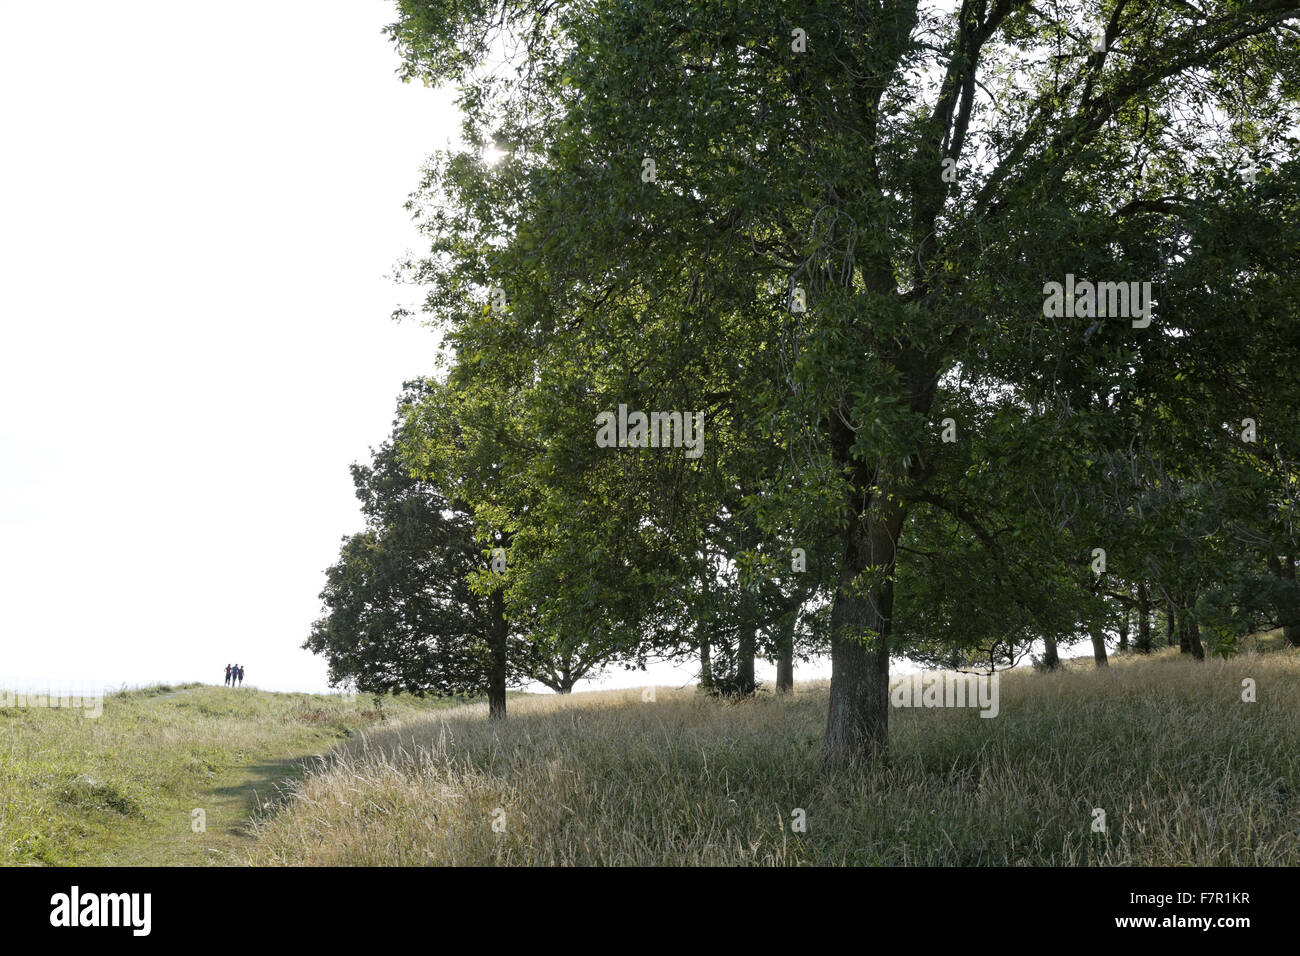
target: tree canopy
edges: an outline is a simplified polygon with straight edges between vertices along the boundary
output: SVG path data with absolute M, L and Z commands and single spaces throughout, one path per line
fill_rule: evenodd
M 1155 604 L 1227 650 L 1250 616 L 1268 606 L 1300 637 L 1295 575 L 1297 293 L 1300 9 L 1290 3 L 964 0 L 955 3 L 611 0 L 399 0 L 392 35 L 405 79 L 458 85 L 469 149 L 435 154 L 411 203 L 430 250 L 404 264 L 446 346 L 437 395 L 415 402 L 399 444 L 412 473 L 452 490 L 480 530 L 500 535 L 510 557 L 498 593 L 527 640 L 561 648 L 581 638 L 633 664 L 657 653 L 707 653 L 707 620 L 728 621 L 739 663 L 794 616 L 822 612 L 833 668 L 824 765 L 869 759 L 886 741 L 890 653 L 1002 667 L 1040 640 L 1092 639 L 1104 659 L 1105 632 Z M 700 415 L 699 448 L 647 440 L 635 429 L 602 443 L 597 423 L 625 413 Z M 809 570 L 776 575 L 799 548 Z

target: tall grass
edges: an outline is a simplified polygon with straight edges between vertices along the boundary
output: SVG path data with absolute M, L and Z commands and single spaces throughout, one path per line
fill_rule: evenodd
M 650 703 L 637 690 L 514 699 L 507 722 L 488 722 L 484 704 L 417 717 L 398 728 L 366 733 L 317 763 L 282 809 L 261 819 L 248 863 L 352 865 L 488 864 L 669 865 L 918 864 L 963 865 L 1300 865 L 1300 656 L 1284 652 L 1195 663 L 1164 652 L 1149 659 L 1119 656 L 1107 670 L 1068 668 L 1047 674 L 1017 669 L 1001 679 L 1001 716 L 987 720 L 971 709 L 892 710 L 889 760 L 864 772 L 818 773 L 817 765 L 827 703 L 826 684 L 797 685 L 795 695 L 726 703 L 688 691 L 658 690 Z M 1243 677 L 1258 684 L 1258 702 L 1241 701 Z M 805 812 L 806 833 L 792 830 L 796 808 Z M 1095 809 L 1105 811 L 1105 832 L 1094 832 Z

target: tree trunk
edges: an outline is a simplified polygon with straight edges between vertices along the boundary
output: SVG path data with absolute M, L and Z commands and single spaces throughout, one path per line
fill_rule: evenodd
M 1044 641 L 1045 651 L 1043 661 L 1043 666 L 1050 670 L 1059 667 L 1059 659 L 1057 641 L 1054 635 L 1049 635 L 1044 636 Z
M 1136 642 L 1136 649 L 1138 653 L 1149 654 L 1151 650 L 1151 631 L 1149 591 L 1146 582 L 1141 582 L 1137 590 L 1138 610 L 1138 622 Z
M 1104 631 L 1099 627 L 1095 627 L 1091 632 L 1091 636 L 1094 652 L 1094 659 L 1096 667 L 1108 667 L 1108 659 Z
M 1171 604 L 1166 608 L 1166 631 L 1167 645 L 1171 647 L 1175 645 L 1176 620 L 1176 614 Z
M 778 635 L 776 689 L 777 694 L 787 694 L 793 690 L 794 644 L 794 633 L 798 618 L 797 608 L 781 618 L 778 625 L 780 630 Z
M 908 467 L 898 460 L 869 463 L 856 459 L 852 450 L 858 438 L 844 418 L 832 416 L 832 452 L 835 463 L 851 469 L 845 509 L 851 517 L 845 529 L 840 571 L 830 617 L 832 673 L 826 732 L 822 744 L 821 769 L 866 762 L 885 754 L 888 739 L 889 689 L 889 643 L 898 539 L 907 513 L 902 490 Z M 928 419 L 938 383 L 940 362 L 937 356 L 908 347 L 899 358 L 910 411 Z M 891 281 L 887 275 L 881 275 L 882 285 Z
M 1199 635 L 1199 627 L 1191 614 L 1184 612 L 1181 617 L 1182 629 L 1180 648 L 1180 653 L 1190 653 L 1198 660 L 1204 660 L 1204 650 Z
M 709 580 L 714 571 L 706 549 L 704 553 L 704 571 L 700 578 L 699 586 L 703 600 L 696 605 L 696 614 L 695 623 L 700 659 L 700 673 L 699 688 L 712 693 L 714 687 L 711 654 L 711 644 L 707 619 L 709 615 L 707 608 L 711 607 Z
M 1128 642 L 1130 627 L 1130 614 L 1129 609 L 1125 606 L 1119 630 L 1118 651 L 1126 651 L 1128 648 Z
M 737 672 L 737 690 L 741 695 L 748 696 L 755 692 L 755 667 L 757 623 L 753 616 L 753 602 L 747 601 L 746 606 L 751 615 L 742 622 L 738 645 Z
M 1278 601 L 1278 612 L 1286 644 L 1293 647 L 1300 647 L 1300 601 L 1293 592 Z M 1296 562 L 1293 556 L 1288 555 L 1285 564 L 1275 556 L 1270 556 L 1268 563 L 1273 573 L 1282 580 L 1288 582 L 1294 587 L 1296 580 Z
M 842 564 L 830 619 L 832 673 L 826 735 L 823 741 L 821 762 L 824 769 L 866 761 L 883 752 L 887 744 L 889 664 L 888 642 L 893 596 L 892 580 L 896 562 L 896 542 L 904 521 L 905 507 L 883 475 L 871 500 L 846 529 Z M 868 568 L 872 569 L 868 582 L 859 582 L 859 577 Z
M 490 598 L 490 611 L 493 624 L 492 635 L 489 683 L 489 719 L 506 719 L 506 680 L 507 664 L 508 622 L 505 616 L 505 604 L 502 592 L 498 590 L 493 592 Z

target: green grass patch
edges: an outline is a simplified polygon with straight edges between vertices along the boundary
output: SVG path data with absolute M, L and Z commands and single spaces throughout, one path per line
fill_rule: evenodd
M 91 717 L 85 709 L 11 706 L 0 710 L 0 864 L 88 865 L 225 862 L 248 837 L 247 817 L 274 797 L 279 785 L 302 774 L 303 761 L 368 727 L 395 724 L 454 702 L 390 697 L 378 704 L 369 696 L 283 694 L 192 684 L 121 690 L 105 695 L 101 717 Z M 204 830 L 196 833 L 194 810 L 206 816 Z

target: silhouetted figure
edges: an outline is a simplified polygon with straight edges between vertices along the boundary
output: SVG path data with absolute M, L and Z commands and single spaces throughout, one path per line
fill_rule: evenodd
M 241 664 L 238 668 L 238 679 L 241 687 L 244 677 L 244 668 Z
M 228 664 L 225 667 L 225 671 L 224 684 L 227 686 L 231 685 L 232 681 L 232 665 Z

